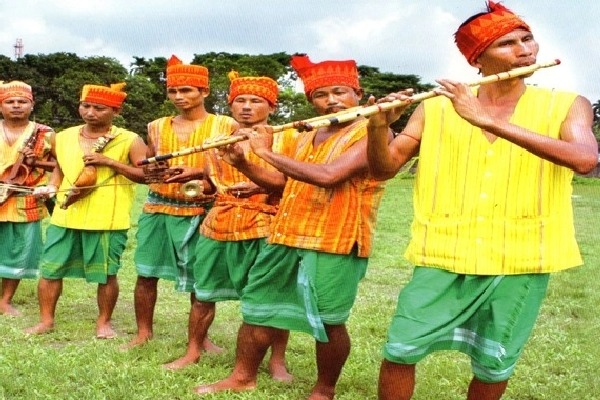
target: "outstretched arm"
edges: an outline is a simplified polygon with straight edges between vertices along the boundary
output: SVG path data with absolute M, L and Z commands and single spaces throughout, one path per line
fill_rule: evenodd
M 592 131 L 593 113 L 590 101 L 580 95 L 576 98 L 560 128 L 560 138 L 556 139 L 547 137 L 511 123 L 505 118 L 494 116 L 482 106 L 480 100 L 475 96 L 467 85 L 449 80 L 438 80 L 443 88 L 440 92 L 451 100 L 455 109 L 459 115 L 473 125 L 522 147 L 535 155 L 559 165 L 569 168 L 580 174 L 585 174 L 591 171 L 598 163 L 598 145 Z
M 326 164 L 316 164 L 299 161 L 278 153 L 272 152 L 272 134 L 267 126 L 261 126 L 256 128 L 256 133 L 250 136 L 250 142 L 254 152 L 260 157 L 273 166 L 286 176 L 301 181 L 321 187 L 328 188 L 334 187 L 347 180 L 355 176 L 368 171 L 368 165 L 366 155 L 366 138 L 358 141 L 333 162 Z
M 424 121 L 424 111 L 421 104 L 412 115 L 405 129 L 390 142 L 388 139 L 390 131 L 389 125 L 396 121 L 404 111 L 406 107 L 402 107 L 381 112 L 373 115 L 369 118 L 367 152 L 368 163 L 370 172 L 376 179 L 384 180 L 393 178 L 404 165 L 418 153 Z M 409 92 L 405 91 L 388 95 L 379 101 L 406 100 Z M 374 103 L 374 98 L 368 100 Z
M 223 147 L 219 149 L 219 155 L 222 159 L 224 161 L 232 165 L 257 185 L 263 188 L 267 191 L 282 191 L 285 185 L 287 178 L 280 171 L 269 170 L 251 162 L 246 157 L 243 148 L 239 143 L 235 143 Z

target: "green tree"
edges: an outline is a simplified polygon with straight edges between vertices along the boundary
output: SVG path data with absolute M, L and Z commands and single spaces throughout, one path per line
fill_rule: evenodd
M 20 79 L 25 81 L 33 87 L 36 105 L 33 117 L 38 121 L 50 125 L 57 131 L 82 122 L 78 112 L 79 95 L 84 84 L 100 84 L 105 85 L 124 81 L 127 76 L 127 71 L 116 59 L 105 57 L 98 57 L 80 58 L 75 53 L 58 53 L 33 55 L 29 54 L 14 62 L 17 73 L 14 79 Z
M 25 81 L 26 79 L 31 77 L 31 71 L 29 71 L 27 66 L 22 65 L 22 63 L 17 62 L 3 55 L 0 55 L 0 80 L 6 82 L 14 80 L 21 80 Z
M 304 93 L 300 93 L 289 87 L 285 87 L 279 91 L 278 106 L 274 114 L 271 118 L 270 123 L 274 125 L 281 125 L 290 122 L 304 120 L 316 116 L 314 109 L 307 99 Z
M 595 136 L 599 143 L 600 141 L 600 100 L 599 100 L 591 106 L 594 114 L 594 120 L 593 131 Z
M 224 52 L 216 53 L 212 52 L 204 54 L 195 55 L 192 63 L 205 66 L 209 71 L 209 75 L 211 95 L 207 99 L 206 106 L 209 111 L 218 114 L 228 114 L 228 110 L 227 97 L 229 90 L 230 81 L 228 75 L 230 71 L 234 70 L 238 72 L 240 76 L 267 76 L 277 81 L 287 72 L 287 61 L 289 61 L 289 56 L 286 57 L 285 53 L 277 53 L 270 55 L 262 55 L 232 54 Z
M 130 65 L 126 68 L 113 58 L 99 56 L 82 58 L 73 53 L 61 52 L 49 54 L 27 55 L 16 61 L 0 55 L 0 80 L 7 81 L 17 79 L 25 81 L 33 87 L 36 102 L 34 117 L 37 121 L 48 124 L 59 131 L 66 127 L 82 123 L 78 111 L 79 97 L 83 84 L 97 84 L 106 85 L 119 82 L 126 82 L 127 97 L 121 115 L 115 122 L 145 137 L 147 122 L 162 116 L 175 114 L 175 107 L 167 100 L 165 83 L 167 58 L 161 57 L 148 59 L 134 56 Z M 211 52 L 195 55 L 192 63 L 206 66 L 209 71 L 211 94 L 206 101 L 207 111 L 219 114 L 229 114 L 227 99 L 230 82 L 227 74 L 234 69 L 241 76 L 269 76 L 278 82 L 280 90 L 277 110 L 270 120 L 273 125 L 315 117 L 315 112 L 303 93 L 296 91 L 298 77 L 289 65 L 290 55 L 284 52 L 257 55 Z M 366 94 L 380 98 L 391 92 L 412 87 L 417 93 L 429 90 L 434 86 L 421 83 L 417 75 L 401 75 L 380 72 L 378 68 L 367 66 L 358 66 L 360 80 Z M 402 129 L 409 115 L 410 110 L 392 127 L 396 130 Z M 599 103 L 595 109 L 597 115 Z
M 161 107 L 165 101 L 164 84 L 157 85 L 151 78 L 141 74 L 135 74 L 127 77 L 126 81 L 127 85 L 125 89 L 127 93 L 127 97 L 122 108 L 122 121 L 120 125 L 138 134 L 146 140 L 147 132 L 147 124 L 151 121 L 159 117 L 173 114 L 174 109 L 169 107 Z
M 365 101 L 370 96 L 377 98 L 381 98 L 392 92 L 396 92 L 402 90 L 412 88 L 415 94 L 425 92 L 435 88 L 430 84 L 425 84 L 420 82 L 420 77 L 411 74 L 405 75 L 401 75 L 390 73 L 381 73 L 378 68 L 362 65 L 358 67 L 360 77 L 360 81 L 365 93 Z M 412 104 L 400 118 L 391 126 L 394 131 L 398 132 L 403 129 L 412 113 L 418 104 Z
M 142 57 L 133 57 L 134 61 L 129 65 L 129 75 L 141 75 L 146 77 L 155 85 L 164 89 L 166 80 L 166 71 L 167 59 L 163 57 L 154 58 L 147 60 Z M 166 96 L 166 91 L 163 92 Z

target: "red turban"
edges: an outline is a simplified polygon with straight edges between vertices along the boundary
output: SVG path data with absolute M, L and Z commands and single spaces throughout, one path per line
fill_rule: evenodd
M 21 81 L 13 81 L 6 83 L 0 82 L 0 102 L 8 98 L 13 97 L 23 97 L 33 101 L 32 89 L 31 86 Z
M 348 86 L 358 90 L 360 87 L 356 63 L 354 60 L 334 61 L 326 61 L 314 63 L 304 54 L 292 55 L 290 63 L 292 67 L 297 73 L 303 82 L 306 96 L 310 98 L 313 91 L 318 88 L 337 85 Z
M 182 86 L 191 86 L 201 88 L 209 88 L 209 75 L 208 70 L 206 67 L 198 65 L 189 65 L 183 64 L 181 60 L 173 54 L 167 63 L 166 77 L 167 81 L 167 87 Z
M 231 71 L 228 75 L 231 82 L 228 98 L 228 102 L 230 105 L 238 95 L 249 94 L 261 97 L 268 101 L 271 106 L 276 105 L 278 94 L 278 83 L 269 77 L 239 77 L 239 74 L 235 71 Z
M 98 85 L 83 85 L 80 101 L 85 102 L 100 104 L 114 108 L 120 108 L 127 95 L 123 90 L 126 84 L 124 83 L 119 83 L 115 84 L 111 84 L 110 87 Z
M 470 64 L 476 61 L 480 54 L 494 41 L 500 37 L 516 29 L 522 29 L 530 31 L 530 27 L 526 23 L 507 8 L 499 4 L 489 0 L 488 8 L 488 12 L 477 16 L 460 26 L 458 30 L 455 34 L 455 41 L 460 51 L 467 59 Z

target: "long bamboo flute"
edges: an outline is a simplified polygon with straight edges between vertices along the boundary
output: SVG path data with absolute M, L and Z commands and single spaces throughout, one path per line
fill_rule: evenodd
M 205 151 L 212 148 L 216 148 L 250 139 L 246 135 L 242 134 L 243 135 L 230 136 L 211 141 L 210 139 L 205 141 L 200 145 L 182 149 L 175 152 L 156 156 L 140 161 L 137 165 L 146 165 L 197 152 Z M 317 116 L 312 118 L 300 121 L 295 121 L 272 127 L 274 132 L 281 132 L 287 129 L 291 129 L 295 128 L 300 124 L 310 124 L 321 120 L 326 116 Z M 352 111 L 362 109 L 362 106 L 358 106 L 350 109 L 343 110 L 336 113 L 328 114 L 328 117 L 342 116 L 347 114 Z
M 412 95 L 409 100 L 397 100 L 389 102 L 380 103 L 365 107 L 358 107 L 301 121 L 291 122 L 283 125 L 273 126 L 272 128 L 274 132 L 280 132 L 286 129 L 294 128 L 301 125 L 307 125 L 314 129 L 347 122 L 362 117 L 367 117 L 374 114 L 409 104 L 425 100 L 439 95 L 435 90 Z M 230 136 L 216 140 L 208 140 L 200 145 L 182 149 L 172 153 L 152 157 L 141 161 L 138 165 L 145 165 L 168 159 L 223 146 L 235 143 L 249 139 L 247 135 L 243 135 Z M 538 63 L 523 67 L 519 67 L 508 71 L 483 77 L 466 85 L 470 86 L 477 86 L 500 81 L 531 74 L 540 69 L 555 66 L 560 64 L 560 60 L 556 59 L 546 63 Z

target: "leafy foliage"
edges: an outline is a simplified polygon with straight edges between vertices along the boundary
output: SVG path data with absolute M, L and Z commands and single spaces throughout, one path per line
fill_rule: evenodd
M 595 135 L 595 136 L 598 140 L 600 143 L 600 100 L 597 101 L 597 102 L 592 105 L 592 107 L 594 114 L 594 127 L 593 131 Z
M 376 98 L 381 98 L 392 92 L 395 92 L 406 89 L 413 89 L 415 94 L 428 91 L 434 88 L 434 85 L 420 83 L 420 78 L 416 75 L 400 75 L 389 73 L 381 73 L 378 68 L 366 66 L 360 66 L 358 67 L 361 84 L 367 98 L 372 95 Z M 399 132 L 405 126 L 412 111 L 416 108 L 417 104 L 412 104 L 402 116 L 391 126 L 393 130 Z
M 166 99 L 165 76 L 167 58 L 161 57 L 148 59 L 134 56 L 130 65 L 126 68 L 115 59 L 101 56 L 82 58 L 73 53 L 62 52 L 49 54 L 27 55 L 16 61 L 0 55 L 0 80 L 23 80 L 33 87 L 36 104 L 33 117 L 39 122 L 47 124 L 59 131 L 67 127 L 82 123 L 78 111 L 79 95 L 83 84 L 96 84 L 107 85 L 118 82 L 125 82 L 128 95 L 117 123 L 145 137 L 147 123 L 159 117 L 175 113 L 175 107 Z M 298 78 L 289 65 L 290 55 L 282 52 L 265 55 L 232 54 L 221 51 L 194 55 L 192 63 L 205 66 L 209 71 L 211 93 L 206 102 L 207 111 L 218 114 L 229 114 L 227 96 L 229 88 L 228 72 L 235 70 L 242 76 L 268 76 L 277 81 L 280 87 L 279 105 L 270 122 L 275 125 L 315 117 L 314 111 L 304 94 L 296 89 Z M 358 66 L 359 74 L 365 94 L 380 98 L 391 92 L 411 87 L 417 92 L 430 90 L 433 86 L 421 83 L 417 75 L 401 75 L 380 72 L 378 68 L 367 66 Z M 401 130 L 410 114 L 411 109 L 392 127 L 396 130 Z

